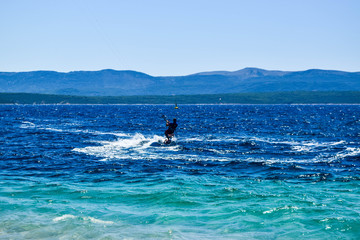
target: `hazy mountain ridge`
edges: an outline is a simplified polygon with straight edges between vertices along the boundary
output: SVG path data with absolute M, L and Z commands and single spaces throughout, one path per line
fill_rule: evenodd
M 95 96 L 164 95 L 193 94 L 241 93 L 252 92 L 306 91 L 360 91 L 360 72 L 348 72 L 332 70 L 328 70 L 312 69 L 304 71 L 271 71 L 255 68 L 246 68 L 241 70 L 231 72 L 227 71 L 203 72 L 185 76 L 156 77 L 144 73 L 128 70 L 124 71 L 120 71 L 108 69 L 97 71 L 76 71 L 65 73 L 52 71 L 14 72 L 0 72 L 0 92 L 13 92 L 82 95 Z

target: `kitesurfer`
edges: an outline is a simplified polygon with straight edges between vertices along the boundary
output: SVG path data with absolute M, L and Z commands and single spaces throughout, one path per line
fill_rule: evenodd
M 168 126 L 168 128 L 165 132 L 165 135 L 167 139 L 166 138 L 165 143 L 170 143 L 171 141 L 171 139 L 174 135 L 174 133 L 178 125 L 176 120 L 174 117 L 172 124 L 170 121 L 166 120 L 166 126 Z

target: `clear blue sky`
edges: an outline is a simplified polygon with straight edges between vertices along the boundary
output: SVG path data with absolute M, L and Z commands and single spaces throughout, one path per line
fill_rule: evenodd
M 17 71 L 50 70 L 65 72 L 77 70 L 93 70 L 108 69 L 141 71 L 154 76 L 183 75 L 204 71 L 224 70 L 233 71 L 248 67 L 256 67 L 272 70 L 304 70 L 312 68 L 360 71 L 360 0 L 202 0 L 97 0 L 0 0 L 0 71 Z

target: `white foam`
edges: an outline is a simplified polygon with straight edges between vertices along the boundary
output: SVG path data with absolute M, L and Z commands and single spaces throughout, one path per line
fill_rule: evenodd
M 30 128 L 34 128 L 36 125 L 34 123 L 27 121 L 23 121 L 21 125 L 20 124 L 20 128 L 25 128 L 23 129 Z
M 189 142 L 201 141 L 201 142 L 205 140 L 205 138 L 197 137 L 190 137 L 192 138 L 187 138 L 183 140 Z
M 300 209 L 300 208 L 292 206 L 285 206 L 283 207 L 273 208 L 267 211 L 264 211 L 263 214 L 270 214 L 270 213 L 282 210 L 291 210 L 291 211 Z
M 303 146 L 299 145 L 300 146 L 292 146 L 292 150 L 296 152 L 311 152 L 312 150 L 312 148 L 307 146 Z
M 96 224 L 102 224 L 107 225 L 114 224 L 114 222 L 112 221 L 106 221 L 94 218 L 95 217 L 79 217 L 69 214 L 65 214 L 65 215 L 58 217 L 54 218 L 53 221 L 54 222 L 64 221 L 68 219 L 80 219 L 84 221 L 89 221 Z
M 63 221 L 67 219 L 75 219 L 76 217 L 76 216 L 69 214 L 65 214 L 65 215 L 58 217 L 54 218 L 53 221 L 56 222 Z
M 157 135 L 146 137 L 142 134 L 136 133 L 135 135 L 131 136 L 128 135 L 120 137 L 117 141 L 105 141 L 97 142 L 101 146 L 90 146 L 82 148 L 74 148 L 73 151 L 74 151 L 102 158 L 101 162 L 102 161 L 106 161 L 110 159 L 130 159 L 134 160 L 146 158 L 148 159 L 155 158 L 159 157 L 158 153 L 154 154 L 154 149 L 152 146 L 153 143 L 161 142 L 165 139 L 162 137 Z M 167 146 L 166 151 L 178 151 L 180 146 Z M 176 141 L 175 137 L 173 140 Z
M 239 139 L 231 138 L 214 138 L 212 139 L 206 139 L 207 142 L 235 142 L 239 141 Z
M 105 221 L 91 217 L 83 217 L 83 220 L 93 222 L 91 223 L 101 224 L 110 225 L 115 223 L 112 221 Z
M 342 141 L 332 142 L 324 142 L 310 141 L 306 141 L 295 143 L 293 143 L 291 147 L 292 151 L 299 152 L 313 152 L 326 151 L 331 150 L 334 146 L 343 145 L 346 143 L 344 140 L 340 140 Z
M 301 149 L 299 148 L 303 147 L 303 149 L 308 149 L 320 147 L 324 147 L 340 145 L 346 143 L 344 140 L 342 140 L 335 142 L 318 142 L 314 140 L 306 141 L 298 141 L 294 140 L 284 141 L 279 141 L 276 139 L 269 138 L 265 138 L 251 137 L 250 140 L 258 141 L 259 142 L 263 142 L 271 144 L 279 144 L 288 145 L 295 149 Z
M 340 141 L 331 143 L 329 144 L 332 145 L 333 145 L 333 146 L 342 144 L 347 143 L 343 140 Z
M 154 147 L 153 143 L 163 143 L 164 137 L 156 135 L 148 136 L 138 133 L 132 135 L 119 133 L 116 141 L 97 141 L 98 146 L 89 146 L 81 148 L 74 148 L 73 151 L 93 156 L 100 157 L 100 161 L 117 160 L 141 160 L 146 159 L 150 160 L 161 159 L 167 160 L 200 161 L 233 161 L 235 160 L 253 162 L 265 162 L 266 164 L 283 163 L 324 162 L 332 161 L 336 158 L 348 156 L 355 156 L 360 154 L 360 149 L 352 148 L 347 148 L 346 151 L 341 152 L 334 156 L 337 153 L 328 154 L 329 151 L 344 148 L 347 143 L 343 140 L 330 142 L 319 142 L 314 140 L 302 141 L 289 140 L 285 141 L 276 141 L 270 138 L 244 137 L 233 138 L 233 137 L 214 138 L 212 135 L 200 137 L 181 138 L 183 142 L 194 141 L 204 141 L 204 146 L 203 150 L 215 153 L 218 156 L 206 156 L 203 154 L 192 153 L 192 151 L 184 151 L 180 154 L 171 154 L 171 152 L 182 151 L 183 148 L 179 145 L 168 146 L 164 147 Z M 308 159 L 289 158 L 283 159 L 273 158 L 269 159 L 255 158 L 234 158 L 233 154 L 228 153 L 234 153 L 234 150 L 224 149 L 220 150 L 215 148 L 211 148 L 211 145 L 206 145 L 206 142 L 219 141 L 225 141 L 243 141 L 266 142 L 270 144 L 277 144 L 288 145 L 290 152 L 308 153 L 312 152 L 317 153 L 315 157 Z
M 360 155 L 360 148 L 351 147 L 347 147 L 345 150 L 336 154 L 335 159 L 343 158 L 347 157 L 351 157 Z
M 85 129 L 86 130 L 66 128 L 64 129 L 48 126 L 37 126 L 33 123 L 32 122 L 24 121 L 20 126 L 20 128 L 33 128 L 37 127 L 37 129 L 55 132 L 60 132 L 77 133 L 81 133 L 99 135 L 111 135 L 119 137 L 125 137 L 129 136 L 129 134 L 114 132 L 105 132 L 93 130 L 89 130 Z
M 38 129 L 48 130 L 46 131 L 60 132 L 64 132 L 64 130 L 62 129 L 60 129 L 48 127 L 46 128 L 40 128 Z

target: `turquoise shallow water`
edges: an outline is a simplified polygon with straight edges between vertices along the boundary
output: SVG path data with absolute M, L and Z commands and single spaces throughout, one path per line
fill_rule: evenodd
M 139 239 L 144 238 L 155 239 L 202 239 L 217 238 L 236 239 L 240 238 L 269 239 L 286 238 L 290 239 L 306 237 L 313 239 L 356 239 L 360 230 L 359 217 L 359 192 L 357 183 L 346 185 L 335 183 L 294 184 L 281 181 L 262 180 L 254 181 L 217 178 L 210 180 L 199 177 L 170 177 L 166 179 L 155 179 L 151 182 L 144 184 L 142 179 L 135 179 L 131 182 L 121 183 L 88 185 L 39 182 L 35 183 L 19 181 L 7 187 L 2 187 L 1 233 L 4 238 L 21 239 L 25 238 L 40 239 L 62 238 L 67 239 Z
M 4 137 L 1 149 L 0 178 L 0 239 L 306 239 L 358 239 L 360 231 L 359 161 L 360 157 L 359 136 L 360 106 L 243 106 L 239 105 L 221 106 L 183 106 L 176 112 L 172 106 L 79 106 L 1 106 L 1 131 Z M 179 118 L 179 127 L 174 145 L 164 146 L 158 143 L 163 137 L 164 125 L 160 116 L 164 113 Z

